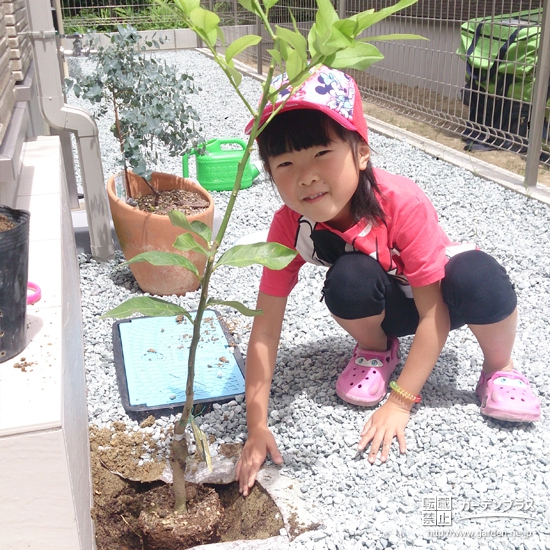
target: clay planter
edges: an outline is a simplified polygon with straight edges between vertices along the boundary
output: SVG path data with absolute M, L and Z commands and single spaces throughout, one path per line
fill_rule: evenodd
M 127 261 L 142 252 L 151 251 L 175 252 L 190 259 L 198 268 L 199 273 L 203 274 L 207 258 L 195 252 L 182 252 L 173 248 L 173 244 L 178 235 L 187 232 L 183 229 L 173 226 L 167 216 L 148 213 L 131 206 L 117 196 L 115 189 L 115 179 L 123 176 L 117 175 L 108 180 L 107 189 L 112 217 L 121 248 Z M 195 275 L 186 269 L 178 266 L 154 266 L 146 262 L 139 262 L 129 266 L 142 291 L 157 295 L 182 295 L 199 287 L 199 281 Z M 200 195 L 211 204 L 205 211 L 188 217 L 189 222 L 200 221 L 212 228 L 214 215 L 214 204 L 212 196 L 199 185 L 191 180 L 165 173 L 153 172 L 150 183 L 160 191 L 177 189 L 192 190 Z M 136 198 L 150 194 L 150 190 L 141 177 L 129 172 L 131 198 Z M 204 241 L 198 237 L 200 244 L 205 245 Z

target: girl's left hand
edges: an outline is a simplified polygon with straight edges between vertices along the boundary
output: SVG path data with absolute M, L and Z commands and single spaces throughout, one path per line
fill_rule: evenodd
M 410 417 L 410 410 L 399 404 L 393 401 L 390 397 L 378 410 L 374 412 L 365 425 L 361 433 L 361 438 L 358 447 L 358 451 L 363 451 L 370 442 L 372 441 L 368 459 L 371 464 L 375 462 L 378 453 L 381 449 L 380 461 L 384 463 L 387 459 L 393 438 L 397 437 L 401 454 L 406 453 L 406 443 L 404 431 Z

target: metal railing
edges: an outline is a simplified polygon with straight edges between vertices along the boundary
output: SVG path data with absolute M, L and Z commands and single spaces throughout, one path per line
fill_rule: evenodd
M 539 159 L 549 166 L 548 112 L 545 108 L 546 98 L 535 112 L 533 91 L 542 35 L 543 1 L 465 1 L 445 2 L 425 0 L 369 30 L 374 34 L 387 33 L 415 33 L 429 38 L 429 42 L 411 41 L 380 43 L 380 49 L 386 58 L 367 72 L 355 75 L 366 99 L 418 120 L 449 130 L 462 137 L 466 151 L 501 149 L 527 154 L 529 148 L 529 130 L 535 119 L 544 121 L 540 129 L 542 142 Z M 348 15 L 362 9 L 359 0 L 347 0 Z M 546 89 L 550 91 L 546 74 Z
M 448 131 L 462 138 L 465 151 L 506 150 L 527 156 L 526 184 L 535 186 L 539 163 L 550 168 L 550 82 L 550 24 L 546 24 L 547 32 L 542 32 L 545 20 L 549 18 L 549 0 L 492 0 L 472 2 L 468 0 L 420 0 L 417 4 L 373 26 L 366 34 L 416 34 L 426 37 L 428 41 L 413 40 L 375 43 L 386 58 L 366 71 L 351 71 L 367 102 Z M 391 0 L 335 0 L 340 17 L 347 17 L 368 8 L 379 9 L 395 3 Z M 305 36 L 316 16 L 312 0 L 293 0 L 293 13 L 299 13 L 298 26 Z M 270 59 L 263 53 L 272 46 L 264 33 L 261 49 L 247 51 L 246 62 L 265 68 Z M 270 13 L 270 21 L 281 26 L 291 26 L 288 11 L 279 4 Z
M 535 170 L 525 181 L 532 185 L 536 180 L 539 163 L 550 168 L 550 104 L 549 100 L 550 43 L 550 25 L 544 34 L 542 29 L 549 16 L 549 0 L 420 0 L 416 4 L 368 29 L 371 35 L 402 33 L 422 35 L 430 40 L 376 42 L 385 59 L 365 72 L 352 71 L 367 102 L 451 132 L 462 139 L 464 150 L 471 151 L 493 149 L 508 150 L 528 156 L 527 172 Z M 154 8 L 156 4 L 135 0 L 117 0 L 116 4 L 106 5 L 98 0 L 63 0 L 63 14 L 66 25 L 78 15 L 105 10 L 103 22 L 108 21 L 107 12 L 112 15 L 110 21 L 135 23 L 137 17 Z M 201 0 L 204 7 L 216 11 L 226 26 L 235 28 L 226 33 L 229 40 L 254 32 L 258 34 L 262 32 L 260 25 L 236 0 L 219 1 Z M 281 26 L 291 26 L 290 7 L 301 31 L 306 35 L 315 18 L 316 8 L 315 0 L 280 0 L 270 11 L 270 21 Z M 332 0 L 342 18 L 369 8 L 379 9 L 394 4 L 396 0 Z M 262 43 L 255 49 L 248 49 L 241 59 L 262 71 L 269 61 L 265 53 L 271 46 L 265 31 Z
M 89 29 L 99 32 L 114 32 L 118 24 L 131 24 L 139 30 L 181 28 L 181 19 L 174 15 L 172 11 L 164 8 L 153 1 L 139 0 L 113 0 L 106 2 L 102 0 L 61 0 L 62 8 L 62 15 L 66 32 L 85 32 Z M 228 26 L 249 24 L 255 21 L 255 17 L 239 5 L 237 0 L 218 1 L 206 0 L 204 3 L 207 8 L 218 13 L 224 26 Z

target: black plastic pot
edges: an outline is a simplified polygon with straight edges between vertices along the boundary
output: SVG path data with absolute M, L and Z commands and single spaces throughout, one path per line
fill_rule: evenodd
M 5 206 L 0 206 L 0 213 L 15 223 L 15 227 L 9 230 L 0 232 L 0 363 L 13 357 L 22 351 L 26 345 L 26 310 L 28 271 L 30 212 L 18 210 Z

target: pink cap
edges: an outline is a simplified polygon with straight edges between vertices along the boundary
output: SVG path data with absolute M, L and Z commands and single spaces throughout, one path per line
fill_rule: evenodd
M 361 137 L 367 142 L 368 138 L 367 126 L 363 111 L 361 98 L 359 90 L 353 78 L 339 70 L 321 66 L 316 69 L 312 69 L 310 77 L 298 87 L 279 113 L 299 109 L 313 109 L 321 111 L 349 130 L 358 132 Z M 271 85 L 275 89 L 279 89 L 288 81 L 285 73 L 274 78 Z M 289 94 L 291 90 L 288 86 L 281 90 L 276 100 L 275 107 L 279 106 Z M 272 112 L 274 108 L 270 101 L 266 106 L 262 114 L 260 124 L 264 123 Z M 253 119 L 245 127 L 245 133 L 249 134 L 253 125 Z

